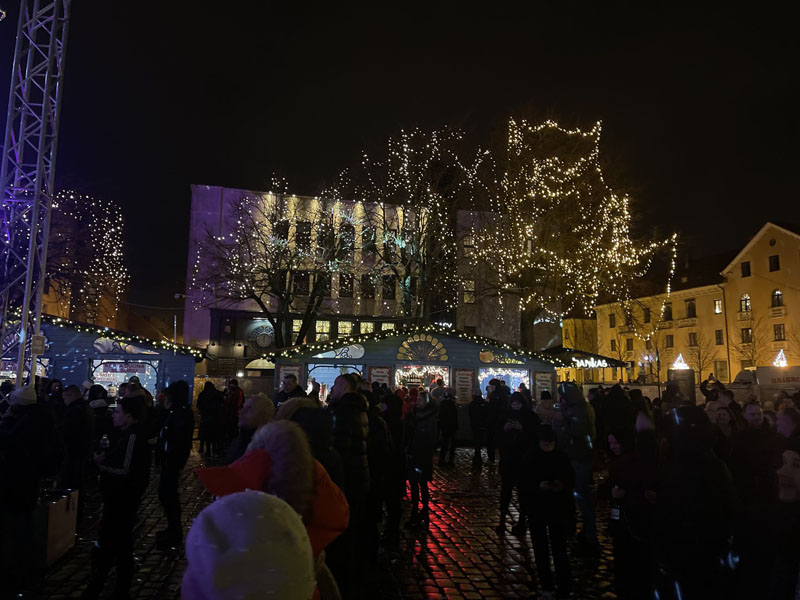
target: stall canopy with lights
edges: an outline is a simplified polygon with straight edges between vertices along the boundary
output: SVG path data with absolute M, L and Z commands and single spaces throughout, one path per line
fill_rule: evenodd
M 630 364 L 620 360 L 576 349 L 563 347 L 559 345 L 544 350 L 543 354 L 558 360 L 563 366 L 558 367 L 558 376 L 560 381 L 571 380 L 581 383 L 589 381 L 604 381 L 607 369 L 628 368 Z M 616 378 L 609 373 L 609 380 Z
M 351 372 L 358 373 L 371 382 L 385 383 L 391 387 L 420 385 L 430 388 L 439 377 L 454 390 L 459 406 L 465 408 L 479 388 L 483 393 L 491 378 L 504 379 L 513 390 L 523 383 L 538 396 L 545 389 L 553 393 L 556 381 L 555 367 L 562 364 L 559 359 L 494 340 L 439 326 L 432 326 L 401 328 L 326 342 L 293 347 L 277 352 L 272 358 L 276 366 L 276 387 L 287 373 L 294 373 L 302 386 L 308 388 L 313 378 L 321 386 L 321 399 L 325 399 L 336 377 L 341 373 Z M 459 410 L 460 418 L 466 418 L 467 410 Z M 468 423 L 459 429 L 469 430 Z
M 104 386 L 113 393 L 120 383 L 126 382 L 134 375 L 139 377 L 141 384 L 152 393 L 178 380 L 185 380 L 190 386 L 190 399 L 194 379 L 195 363 L 203 359 L 204 351 L 163 340 L 154 340 L 107 328 L 45 316 L 41 327 L 45 340 L 45 353 L 37 359 L 37 375 L 61 380 L 65 385 L 74 384 L 80 385 L 88 379 Z M 17 367 L 3 361 L 1 377 L 6 378 Z

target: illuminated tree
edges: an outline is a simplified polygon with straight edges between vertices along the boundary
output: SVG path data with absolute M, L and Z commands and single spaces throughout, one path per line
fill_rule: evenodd
M 605 182 L 599 162 L 600 123 L 588 131 L 564 129 L 550 120 L 538 125 L 509 119 L 506 147 L 500 151 L 484 153 L 475 171 L 477 202 L 488 209 L 485 221 L 476 228 L 474 235 L 479 240 L 476 259 L 496 266 L 495 293 L 515 297 L 521 312 L 521 333 L 523 345 L 535 348 L 534 325 L 544 322 L 558 323 L 564 315 L 578 312 L 589 313 L 600 297 L 621 300 L 630 298 L 629 286 L 632 280 L 647 273 L 654 255 L 674 242 L 675 238 L 639 244 L 633 239 L 629 198 L 614 192 Z
M 67 191 L 57 194 L 53 207 L 48 248 L 47 273 L 45 295 L 48 300 L 57 302 L 57 309 L 50 307 L 48 312 L 65 315 L 74 320 L 105 325 L 113 323 L 123 296 L 126 292 L 129 282 L 129 275 L 124 263 L 124 222 L 121 209 L 116 202 Z
M 195 263 L 192 287 L 204 293 L 199 301 L 202 305 L 249 305 L 262 313 L 273 327 L 275 344 L 281 347 L 303 342 L 326 299 L 331 299 L 332 277 L 338 278 L 340 292 L 345 278 L 350 278 L 350 287 L 355 273 L 354 256 L 357 249 L 354 231 L 359 222 L 353 211 L 353 206 L 326 199 L 297 197 L 271 193 L 242 199 L 230 207 L 233 224 L 229 233 L 220 236 L 209 232 L 200 243 Z M 302 313 L 302 325 L 293 332 L 293 315 Z
M 427 132 L 412 130 L 389 140 L 385 158 L 374 159 L 365 154 L 358 169 L 341 173 L 338 183 L 325 192 L 325 196 L 342 202 L 355 201 L 363 205 L 362 249 L 360 270 L 382 280 L 396 282 L 399 290 L 398 315 L 411 322 L 429 322 L 442 319 L 449 320 L 452 311 L 463 298 L 459 273 L 458 232 L 458 209 L 468 207 L 472 184 L 469 173 L 459 158 L 458 148 L 462 140 L 461 134 L 450 130 Z

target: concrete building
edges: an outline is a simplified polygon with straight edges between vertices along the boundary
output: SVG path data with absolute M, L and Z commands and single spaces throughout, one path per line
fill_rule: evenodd
M 722 382 L 731 382 L 740 371 L 757 367 L 800 365 L 800 235 L 798 229 L 767 222 L 754 236 L 744 248 L 737 252 L 712 257 L 678 270 L 671 292 L 635 298 L 628 302 L 605 304 L 596 306 L 597 353 L 618 358 L 629 365 L 620 376 L 626 381 L 652 382 L 659 378 L 666 382 L 668 368 L 686 365 L 693 369 L 701 381 L 711 373 Z M 612 380 L 618 380 L 617 374 L 611 374 Z
M 213 297 L 192 285 L 196 269 L 212 268 L 201 261 L 198 265 L 198 251 L 208 235 L 229 236 L 234 230 L 236 205 L 247 198 L 260 198 L 265 202 L 274 202 L 277 196 L 272 193 L 193 184 L 192 191 L 186 297 L 183 339 L 187 345 L 205 348 L 213 359 L 204 361 L 197 370 L 211 377 L 264 377 L 273 366 L 260 358 L 276 349 L 274 328 L 255 302 L 232 302 Z M 368 225 L 358 219 L 338 219 L 334 225 L 335 236 L 346 236 L 356 241 L 350 259 L 356 267 L 347 277 L 341 273 L 329 273 L 329 290 L 319 306 L 318 316 L 303 341 L 313 343 L 393 329 L 406 321 L 396 278 L 386 277 L 371 285 L 358 270 L 360 265 L 374 266 L 366 255 L 370 240 L 382 240 L 385 233 L 402 234 L 406 217 L 399 208 L 381 206 L 381 210 L 388 210 L 393 224 Z M 491 267 L 470 260 L 476 250 L 471 233 L 475 220 L 469 211 L 457 211 L 457 279 L 459 284 L 455 309 L 436 312 L 432 322 L 471 334 L 495 339 L 512 344 L 519 344 L 519 315 L 514 302 L 499 302 L 496 296 L 485 292 L 489 287 L 486 283 L 493 274 Z M 320 247 L 321 233 L 305 219 L 304 214 L 319 201 L 316 197 L 280 196 L 285 205 L 285 238 L 290 245 L 306 244 L 311 248 Z M 298 294 L 291 310 L 292 332 L 298 333 L 307 304 L 304 294 Z M 346 203 L 351 214 L 357 216 L 370 208 L 358 203 Z

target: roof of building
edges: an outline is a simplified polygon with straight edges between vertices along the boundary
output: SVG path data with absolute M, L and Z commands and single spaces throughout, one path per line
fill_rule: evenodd
M 724 273 L 735 267 L 741 256 L 747 253 L 755 242 L 771 227 L 775 227 L 783 230 L 791 235 L 800 238 L 800 226 L 788 224 L 779 224 L 771 222 L 767 222 L 753 235 L 745 246 L 735 254 L 723 269 Z
M 451 336 L 478 344 L 509 351 L 515 354 L 551 363 L 558 367 L 566 366 L 560 359 L 542 352 L 536 352 L 497 340 L 438 325 L 411 325 L 398 327 L 394 329 L 364 334 L 317 343 L 298 345 L 274 351 L 263 356 L 274 361 L 280 358 L 295 358 L 303 356 L 311 356 L 344 346 L 370 341 L 378 341 L 394 336 L 399 337 L 422 333 Z

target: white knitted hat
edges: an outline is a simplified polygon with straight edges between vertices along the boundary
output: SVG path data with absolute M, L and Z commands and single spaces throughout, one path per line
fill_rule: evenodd
M 186 541 L 186 555 L 189 564 L 183 578 L 181 595 L 184 600 L 226 600 L 230 599 L 253 600 L 267 598 L 286 600 L 308 600 L 312 598 L 316 584 L 313 555 L 308 535 L 300 517 L 287 503 L 277 497 L 258 491 L 247 490 L 220 498 L 200 512 L 189 531 Z

